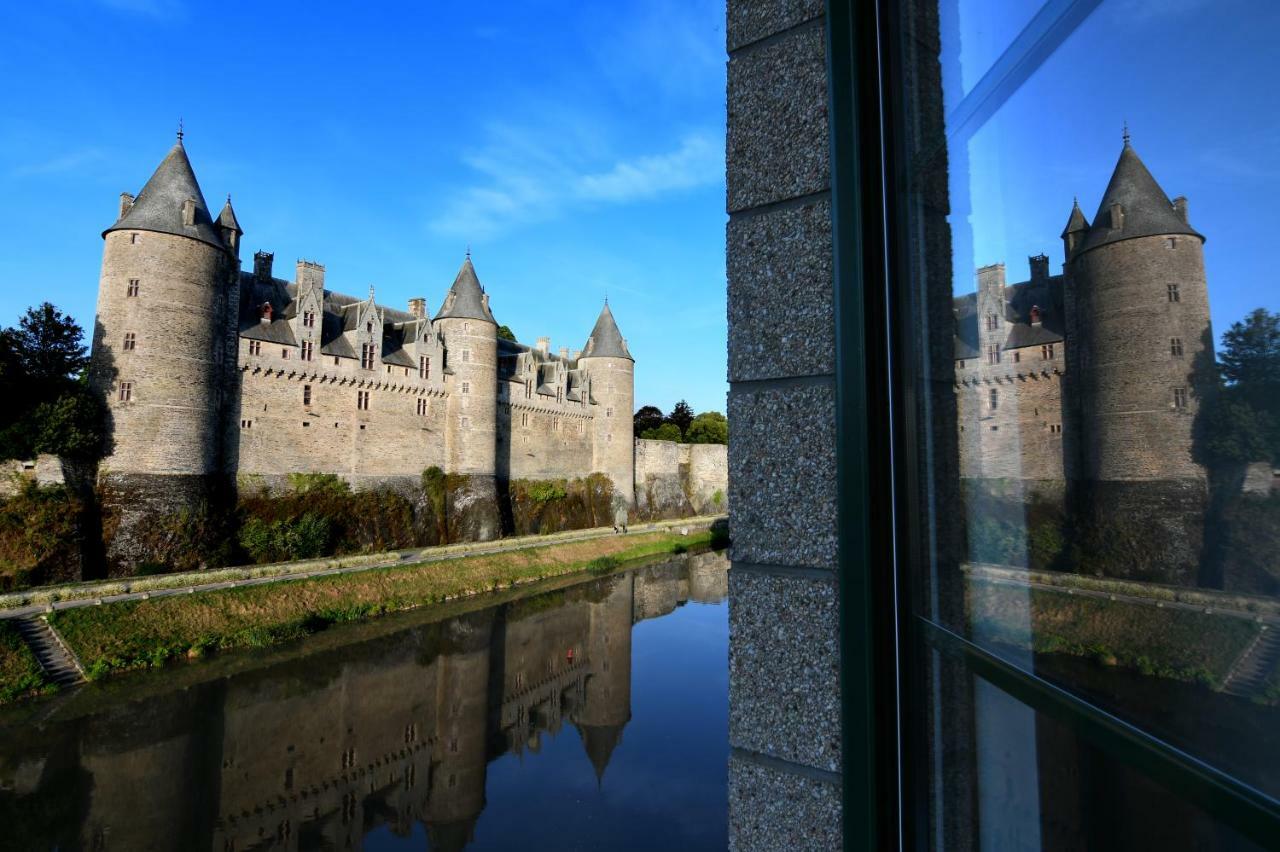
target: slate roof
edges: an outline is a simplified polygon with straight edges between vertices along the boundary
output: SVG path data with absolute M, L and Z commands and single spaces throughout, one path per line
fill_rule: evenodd
M 473 318 L 496 323 L 492 314 L 484 303 L 483 290 L 478 280 L 469 255 L 464 261 L 458 272 L 454 282 L 447 293 L 437 318 Z
M 219 226 L 223 228 L 228 228 L 235 231 L 238 235 L 243 235 L 243 231 L 239 225 L 232 206 L 229 193 L 227 199 L 218 219 Z
M 1064 238 L 1069 234 L 1081 231 L 1088 230 L 1089 224 L 1085 218 L 1082 211 L 1079 206 L 1078 199 L 1073 202 L 1073 207 L 1069 219 L 1060 236 Z
M 1063 304 L 1063 276 L 1051 276 L 1045 279 L 1014 283 L 1005 287 L 1005 318 L 1009 331 L 1002 346 L 1004 350 L 1058 342 L 1064 339 L 1065 319 Z M 970 293 L 954 298 L 953 303 L 955 322 L 955 336 L 954 359 L 966 359 L 980 357 L 982 353 L 979 347 L 979 319 L 977 315 L 977 293 Z M 1034 306 L 1041 309 L 1041 323 L 1038 327 L 1031 323 L 1031 310 Z
M 582 352 L 582 357 L 619 357 L 634 361 L 627 348 L 606 300 L 586 345 Z
M 116 230 L 138 230 L 165 233 L 188 237 L 219 248 L 226 248 L 213 220 L 180 139 L 169 152 L 139 193 L 130 209 L 115 223 L 103 232 L 103 236 Z M 183 224 L 183 205 L 189 198 L 195 200 L 195 212 L 193 224 L 189 226 Z
M 1204 237 L 1184 221 L 1127 140 L 1083 245 L 1082 252 L 1122 240 L 1152 235 L 1183 234 L 1198 237 L 1203 241 Z M 1110 207 L 1118 202 L 1123 208 L 1123 226 L 1118 229 L 1111 229 Z

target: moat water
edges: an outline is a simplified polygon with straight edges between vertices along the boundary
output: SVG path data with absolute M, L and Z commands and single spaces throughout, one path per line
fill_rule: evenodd
M 226 654 L 208 661 L 125 677 L 5 711 L 0 717 L 0 850 L 272 850 L 723 849 L 727 842 L 728 676 L 727 559 L 719 553 L 680 556 L 607 577 L 566 579 L 520 595 L 508 594 L 327 631 L 300 643 L 263 652 Z

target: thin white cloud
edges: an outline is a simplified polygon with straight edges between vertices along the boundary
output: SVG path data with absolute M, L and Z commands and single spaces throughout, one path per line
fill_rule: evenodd
M 85 166 L 103 159 L 105 154 L 99 149 L 93 147 L 70 152 L 51 159 L 19 165 L 10 170 L 10 176 L 16 178 L 61 174 L 74 172 Z
M 438 234 L 480 239 L 509 228 L 554 218 L 570 208 L 596 204 L 628 204 L 716 183 L 723 177 L 723 145 L 708 132 L 687 135 L 673 151 L 615 161 L 608 169 L 588 168 L 582 161 L 593 158 L 582 150 L 567 146 L 559 150 L 541 142 L 537 134 L 518 133 L 510 128 L 493 129 L 494 141 L 482 151 L 465 155 L 464 162 L 482 177 L 481 183 L 462 189 L 428 225 Z

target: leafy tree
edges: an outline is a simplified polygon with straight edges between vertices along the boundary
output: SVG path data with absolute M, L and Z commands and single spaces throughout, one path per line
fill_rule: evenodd
M 657 428 L 664 422 L 665 416 L 660 408 L 647 404 L 636 411 L 633 418 L 633 427 L 635 435 L 641 435 L 648 430 Z
M 48 301 L 35 308 L 30 308 L 20 320 L 18 328 L 9 330 L 11 344 L 28 380 L 40 386 L 46 386 L 50 383 L 61 385 L 80 376 L 88 364 L 87 348 L 82 342 L 83 330 L 70 316 L 59 311 Z
M 1258 308 L 1249 314 L 1244 321 L 1234 323 L 1223 335 L 1223 348 L 1219 358 L 1223 375 L 1229 385 L 1239 387 L 1248 401 L 1264 411 L 1280 405 L 1276 395 L 1280 388 L 1280 314 L 1273 314 L 1263 308 Z
M 666 422 L 675 425 L 683 436 L 694 418 L 694 413 L 692 409 L 686 401 L 681 399 L 674 407 L 670 415 L 667 416 Z
M 661 440 L 676 442 L 681 442 L 682 436 L 678 427 L 672 423 L 663 423 L 660 426 L 646 430 L 639 436 L 644 439 Z
M 507 325 L 503 324 L 498 327 L 496 334 L 498 338 L 513 342 L 518 341 L 514 333 Z
M 36 408 L 30 418 L 34 428 L 34 451 L 81 459 L 93 458 L 100 453 L 103 441 L 103 414 L 99 401 L 85 389 L 78 387 L 51 402 L 43 403 Z
M 685 442 L 697 444 L 727 444 L 728 438 L 728 424 L 727 419 L 721 412 L 709 411 L 698 414 L 691 422 L 685 434 Z
M 1280 316 L 1259 307 L 1239 322 L 1234 323 L 1223 335 L 1219 361 L 1220 372 L 1227 385 L 1205 399 L 1198 424 L 1197 458 L 1206 463 L 1245 462 L 1280 459 Z

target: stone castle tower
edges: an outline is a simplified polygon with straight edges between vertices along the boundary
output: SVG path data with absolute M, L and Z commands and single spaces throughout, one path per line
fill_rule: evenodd
M 578 362 L 592 377 L 590 388 L 591 395 L 603 409 L 603 416 L 594 417 L 594 443 L 593 470 L 606 473 L 614 484 L 615 492 L 629 504 L 634 498 L 634 442 L 632 413 L 634 409 L 634 362 L 606 301 Z M 625 513 L 625 505 L 618 510 Z
M 91 386 L 108 401 L 111 440 L 100 470 L 104 487 L 120 496 L 119 504 L 139 509 L 154 501 L 185 503 L 202 497 L 217 477 L 228 472 L 224 425 L 231 399 L 236 315 L 239 301 L 239 226 L 229 199 L 216 222 L 211 216 L 180 137 L 137 196 L 121 195 L 119 219 L 105 231 L 90 374 Z M 126 527 L 142 518 L 136 511 L 121 518 Z
M 299 260 L 293 281 L 273 276 L 273 253 L 256 251 L 251 271 L 240 270 L 241 226 L 229 200 L 215 220 L 206 203 L 180 137 L 138 196 L 122 195 L 119 219 L 104 232 L 105 243 L 91 366 L 92 385 L 108 405 L 111 448 L 100 469 L 100 483 L 121 514 L 107 556 L 113 564 L 151 559 L 129 530 L 146 530 L 145 521 L 198 506 L 214 486 L 250 476 L 255 487 L 285 487 L 295 473 L 336 473 L 357 488 L 411 488 L 431 466 L 464 478 L 451 503 L 451 536 L 489 540 L 502 532 L 498 502 L 506 481 L 607 475 L 617 489 L 616 507 L 621 513 L 634 503 L 633 360 L 607 302 L 582 353 L 550 352 L 548 337 L 533 346 L 498 337 L 498 323 L 468 253 L 434 319 L 420 297 L 402 311 L 377 303 L 371 286 L 365 299 L 327 289 L 323 264 Z

